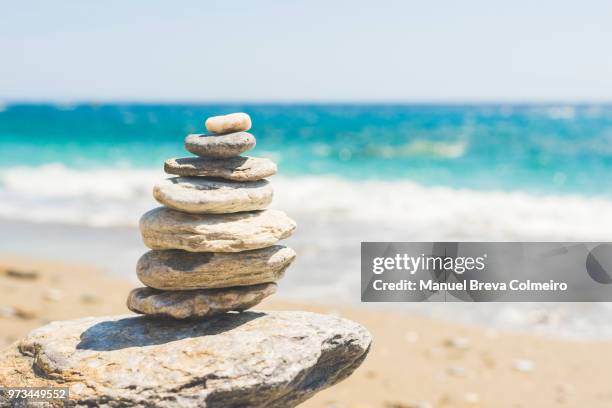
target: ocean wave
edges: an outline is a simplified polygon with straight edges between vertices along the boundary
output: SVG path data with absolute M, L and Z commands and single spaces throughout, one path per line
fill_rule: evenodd
M 58 163 L 34 167 L 13 167 L 0 170 L 0 186 L 5 190 L 26 195 L 38 196 L 42 198 L 72 198 L 85 197 L 89 198 L 126 199 L 138 197 L 150 191 L 152 184 L 165 174 L 161 170 L 147 169 L 136 169 L 129 167 L 99 168 L 86 170 L 70 168 Z
M 418 157 L 441 159 L 455 159 L 461 157 L 465 154 L 468 145 L 467 141 L 451 142 L 437 142 L 419 139 L 399 146 L 383 145 L 374 145 L 366 148 L 366 153 L 373 156 L 385 158 Z
M 575 118 L 576 114 L 576 106 L 567 105 L 565 106 L 554 106 L 546 108 L 546 113 L 549 118 L 555 120 L 570 120 Z
M 85 170 L 69 168 L 61 164 L 49 164 L 37 167 L 14 167 L 0 170 L 0 217 L 7 219 L 34 222 L 46 222 L 85 225 L 97 227 L 136 225 L 138 221 L 138 215 L 152 206 L 151 190 L 154 183 L 165 175 L 161 170 L 122 168 L 106 168 Z
M 332 223 L 347 223 L 355 225 L 375 223 L 386 227 L 390 234 L 379 239 L 428 240 L 611 240 L 612 200 L 576 195 L 534 195 L 518 192 L 461 190 L 445 187 L 426 187 L 410 181 L 355 181 L 326 176 L 310 176 L 290 177 L 276 176 L 270 179 L 275 189 L 275 197 L 272 207 L 286 211 L 289 215 Z M 0 170 L 0 217 L 12 220 L 76 224 L 100 227 L 136 225 L 141 214 L 157 205 L 151 194 L 153 183 L 168 176 L 160 170 L 150 169 L 113 168 L 82 170 L 69 168 L 59 164 L 36 167 L 17 167 Z
M 298 213 L 308 212 L 321 218 L 383 223 L 393 229 L 401 231 L 404 240 L 499 240 L 503 241 L 520 240 L 552 240 L 567 241 L 609 240 L 612 236 L 612 200 L 576 195 L 534 195 L 518 192 L 460 190 L 446 187 L 427 187 L 408 181 L 354 181 L 322 177 L 305 177 L 297 179 L 280 178 L 276 183 L 275 206 Z

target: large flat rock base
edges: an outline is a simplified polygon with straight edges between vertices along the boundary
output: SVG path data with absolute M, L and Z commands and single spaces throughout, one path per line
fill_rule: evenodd
M 370 347 L 371 337 L 367 330 L 358 324 L 338 317 L 305 312 L 249 312 L 229 313 L 204 321 L 185 321 L 128 315 L 53 322 L 36 330 L 0 354 L 0 384 L 9 386 L 69 386 L 71 398 L 67 406 L 131 407 L 293 407 L 320 391 L 349 376 L 363 361 Z

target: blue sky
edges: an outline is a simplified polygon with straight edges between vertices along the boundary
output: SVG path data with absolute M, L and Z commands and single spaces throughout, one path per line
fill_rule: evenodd
M 446 102 L 495 101 L 612 101 L 612 1 L 489 0 L 375 1 L 151 1 L 26 1 L 0 1 L 0 98 L 25 100 L 226 101 L 442 101 Z

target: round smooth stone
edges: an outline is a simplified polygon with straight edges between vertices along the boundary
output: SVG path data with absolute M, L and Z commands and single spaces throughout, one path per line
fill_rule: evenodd
M 256 181 L 276 174 L 277 170 L 276 164 L 271 160 L 264 158 L 259 158 L 238 156 L 225 159 L 219 159 L 200 157 L 179 158 L 166 160 L 164 164 L 164 169 L 166 173 L 182 176 L 195 176 L 214 177 L 237 181 Z
M 236 286 L 245 286 L 278 281 L 295 258 L 296 254 L 294 250 L 283 246 L 277 245 L 271 247 L 237 253 L 196 253 L 179 250 L 151 251 L 144 254 L 138 261 L 136 269 L 139 280 L 146 286 L 162 290 L 183 290 L 221 288 Z
M 227 214 L 193 214 L 181 212 L 164 207 L 158 207 L 144 214 L 140 220 L 140 230 L 145 245 L 152 249 L 181 249 L 192 252 L 237 252 L 268 247 L 274 245 L 278 240 L 289 237 L 297 226 L 284 212 L 277 210 L 268 210 Z
M 272 283 L 258 285 L 230 288 L 202 290 L 176 291 L 161 291 L 147 287 L 137 288 L 131 291 L 128 297 L 127 306 L 132 312 L 149 315 L 168 316 L 178 319 L 201 318 L 233 311 L 243 311 L 256 305 L 276 291 L 276 284 Z
M 170 208 L 191 213 L 208 213 L 219 214 L 259 210 L 265 209 L 271 203 L 273 196 L 273 190 L 268 180 L 263 180 L 248 182 L 241 182 L 214 180 L 198 177 L 175 177 L 161 181 L 154 186 L 153 195 L 158 202 Z
M 226 158 L 238 156 L 244 152 L 250 150 L 255 147 L 256 143 L 255 137 L 249 133 L 245 132 L 232 133 L 220 135 L 192 134 L 187 136 L 184 143 L 186 150 L 198 156 L 216 158 Z
M 251 120 L 249 115 L 245 113 L 233 113 L 231 114 L 211 117 L 206 120 L 205 125 L 206 129 L 210 132 L 219 133 L 226 133 L 242 131 L 248 131 L 251 127 Z

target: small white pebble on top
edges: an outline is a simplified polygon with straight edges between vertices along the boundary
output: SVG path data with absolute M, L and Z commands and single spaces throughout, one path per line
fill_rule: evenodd
M 226 133 L 245 131 L 249 130 L 251 127 L 251 120 L 248 114 L 244 113 L 234 113 L 226 115 L 209 117 L 206 121 L 205 124 L 206 129 L 210 132 L 221 134 Z

